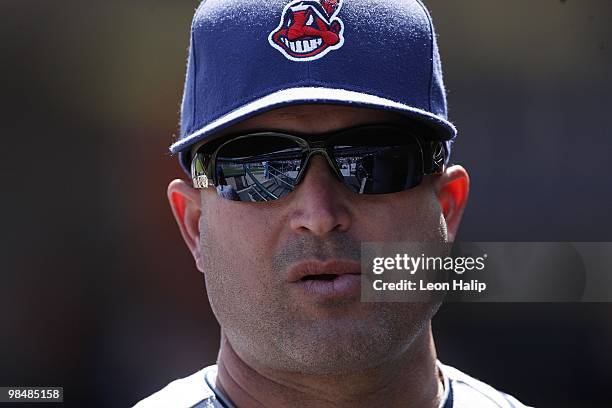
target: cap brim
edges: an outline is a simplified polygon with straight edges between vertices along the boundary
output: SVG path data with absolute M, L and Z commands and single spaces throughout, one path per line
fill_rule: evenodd
M 368 94 L 348 90 L 319 87 L 297 87 L 277 91 L 247 103 L 209 123 L 171 145 L 169 150 L 173 153 L 179 153 L 180 164 L 189 175 L 189 153 L 187 149 L 193 145 L 202 141 L 222 130 L 255 115 L 284 106 L 303 104 L 333 104 L 382 109 L 403 114 L 426 126 L 433 133 L 429 136 L 440 140 L 451 141 L 456 135 L 457 131 L 453 124 L 447 120 L 429 112 L 388 99 Z

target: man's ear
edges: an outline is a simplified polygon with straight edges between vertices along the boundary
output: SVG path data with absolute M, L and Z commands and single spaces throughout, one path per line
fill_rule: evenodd
M 469 177 L 467 172 L 462 166 L 454 165 L 449 167 L 438 177 L 434 180 L 434 186 L 437 198 L 442 210 L 443 215 L 446 221 L 449 241 L 454 241 L 457 233 L 467 201 L 469 192 Z
M 200 238 L 199 227 L 199 221 L 201 213 L 201 199 L 200 190 L 194 188 L 186 182 L 177 178 L 169 184 L 167 192 L 169 202 L 183 238 L 187 246 L 195 259 L 198 270 L 203 272 L 200 248 L 199 242 Z

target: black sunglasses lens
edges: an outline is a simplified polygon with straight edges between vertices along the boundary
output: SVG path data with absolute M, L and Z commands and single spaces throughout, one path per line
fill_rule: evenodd
M 423 178 L 424 165 L 422 149 L 416 138 L 399 129 L 383 129 L 376 127 L 355 130 L 344 132 L 326 141 L 327 150 L 346 184 L 355 192 L 361 194 L 381 194 L 398 192 L 410 189 L 420 184 Z M 278 134 L 260 134 L 234 139 L 220 147 L 217 153 L 214 173 L 218 194 L 225 198 L 238 201 L 270 201 L 282 198 L 294 190 L 301 169 L 304 165 L 306 145 L 298 139 Z
M 400 138 L 385 140 L 385 136 L 377 137 L 370 135 L 369 144 L 354 145 L 359 141 L 350 142 L 349 140 L 337 141 L 337 145 L 333 149 L 333 154 L 346 184 L 354 191 L 360 194 L 381 194 L 398 192 L 415 187 L 422 181 L 423 173 L 423 162 L 421 148 L 415 140 L 405 134 Z
M 270 135 L 259 135 L 250 137 L 238 138 L 222 146 L 217 153 L 215 175 L 219 195 L 225 198 L 238 201 L 272 201 L 283 197 L 294 189 L 301 164 L 302 148 L 295 140 L 286 137 Z

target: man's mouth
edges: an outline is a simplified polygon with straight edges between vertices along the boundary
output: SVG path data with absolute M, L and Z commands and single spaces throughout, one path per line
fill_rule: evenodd
M 360 293 L 361 279 L 360 263 L 346 260 L 330 260 L 328 261 L 307 261 L 301 262 L 291 267 L 287 276 L 287 280 L 300 294 L 310 298 L 321 299 L 336 299 L 357 297 Z
M 300 39 L 294 41 L 290 41 L 287 37 L 280 37 L 280 41 L 285 44 L 285 46 L 293 52 L 299 54 L 305 54 L 313 51 L 319 47 L 323 44 L 323 40 L 319 37 L 315 37 Z
M 324 280 L 326 281 L 333 280 L 343 275 L 361 275 L 360 265 L 357 261 L 338 259 L 322 261 L 315 260 L 303 261 L 293 265 L 288 271 L 287 282 L 294 282 L 312 280 Z

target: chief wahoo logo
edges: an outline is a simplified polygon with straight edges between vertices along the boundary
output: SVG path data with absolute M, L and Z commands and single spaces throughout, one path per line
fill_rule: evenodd
M 296 0 L 290 2 L 284 7 L 278 27 L 271 32 L 268 37 L 269 43 L 287 58 L 293 61 L 311 61 L 322 57 L 329 52 L 340 48 L 344 44 L 343 31 L 344 26 L 341 19 L 337 17 L 341 7 L 342 0 Z

